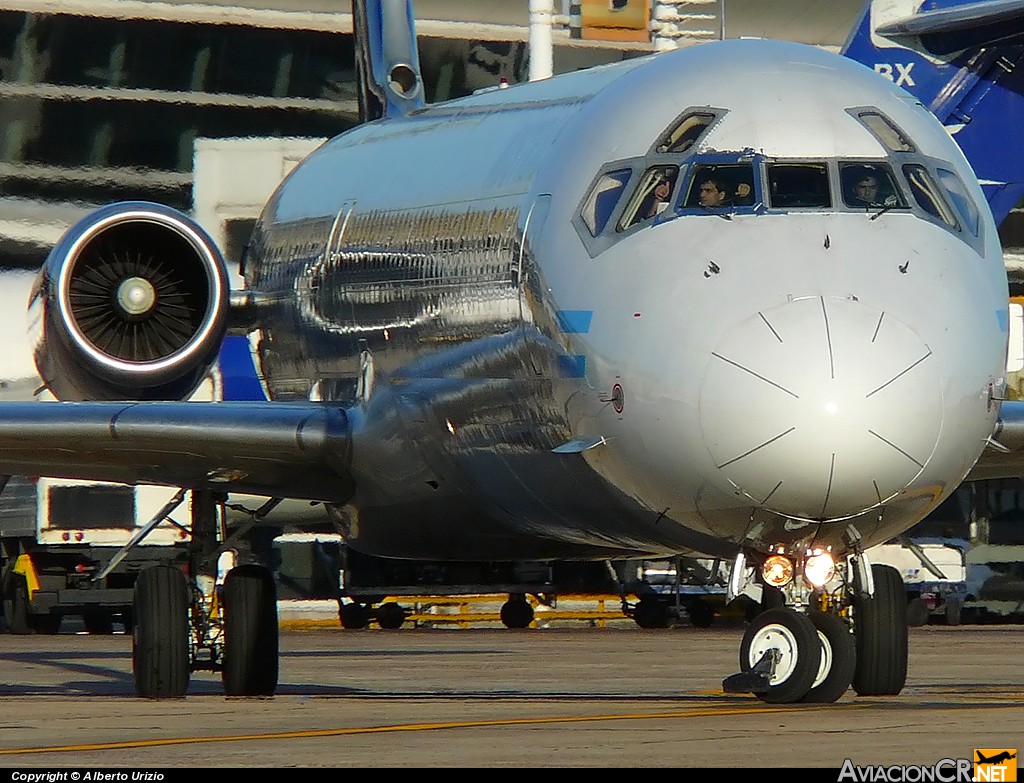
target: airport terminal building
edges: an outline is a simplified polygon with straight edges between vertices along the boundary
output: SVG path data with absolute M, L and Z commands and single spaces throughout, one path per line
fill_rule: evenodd
M 193 208 L 194 147 L 197 139 L 252 138 L 326 138 L 357 123 L 351 5 L 343 0 L 0 0 L 0 117 L 4 130 L 0 147 L 0 255 L 5 265 L 35 267 L 66 227 L 91 206 L 114 200 L 147 198 L 187 211 Z M 789 37 L 837 49 L 861 6 L 860 0 L 839 0 L 825 4 L 803 0 L 698 0 L 619 3 L 627 13 L 637 9 L 644 29 L 629 37 L 581 29 L 593 4 L 555 0 L 553 70 L 561 72 L 677 46 L 693 45 L 722 36 Z M 427 101 L 442 100 L 506 81 L 513 83 L 527 78 L 530 20 L 527 0 L 420 0 L 415 7 Z

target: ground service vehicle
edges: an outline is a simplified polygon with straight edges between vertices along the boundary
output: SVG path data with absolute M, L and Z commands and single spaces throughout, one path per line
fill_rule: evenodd
M 922 626 L 933 618 L 942 620 L 949 625 L 960 625 L 965 601 L 968 597 L 967 562 L 968 542 L 962 539 L 905 538 L 874 547 L 870 553 L 874 562 L 887 564 L 897 569 L 903 579 L 908 600 L 907 617 L 909 626 Z
M 135 577 L 141 569 L 154 565 L 167 565 L 183 557 L 188 537 L 186 530 L 167 521 L 147 536 L 144 544 L 124 550 L 145 524 L 175 493 L 164 488 L 12 477 L 0 497 L 0 541 L 4 562 L 2 578 L 4 617 L 10 633 L 56 633 L 66 615 L 79 615 L 90 633 L 111 633 L 117 622 L 129 630 L 133 621 L 131 610 Z

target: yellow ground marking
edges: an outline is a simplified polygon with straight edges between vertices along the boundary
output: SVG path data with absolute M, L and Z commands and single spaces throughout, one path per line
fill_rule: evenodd
M 561 716 L 542 718 L 517 718 L 406 724 L 237 735 L 233 736 L 183 737 L 29 748 L 0 749 L 0 755 L 93 751 L 155 747 L 176 745 L 260 740 L 312 738 L 405 732 L 497 727 L 636 720 L 658 720 L 683 718 L 728 716 L 785 712 L 797 709 L 821 709 L 823 705 L 802 705 L 770 706 L 760 704 L 753 706 L 694 709 L 670 712 L 612 714 L 589 716 Z M 842 708 L 847 709 L 864 707 L 869 705 L 824 705 L 831 709 Z

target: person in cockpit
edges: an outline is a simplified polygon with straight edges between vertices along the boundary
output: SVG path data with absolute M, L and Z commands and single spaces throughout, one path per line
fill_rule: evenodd
M 733 203 L 738 206 L 748 206 L 752 205 L 754 196 L 752 187 L 750 182 L 742 181 L 737 184 L 735 191 L 735 195 L 733 199 Z
M 698 198 L 700 206 L 707 208 L 714 208 L 726 206 L 728 189 L 726 184 L 721 179 L 714 177 L 708 177 L 701 182 L 699 187 Z
M 652 196 L 644 214 L 644 218 L 651 218 L 656 216 L 662 212 L 668 205 L 674 184 L 675 174 L 674 170 L 666 170 L 656 182 L 652 191 Z
M 880 205 L 878 201 L 878 196 L 879 188 L 877 176 L 870 174 L 866 174 L 858 178 L 854 186 L 853 195 L 851 202 L 852 205 L 862 205 L 866 207 Z
M 847 198 L 847 204 L 852 207 L 873 208 L 889 207 L 897 205 L 898 199 L 892 194 L 885 195 L 881 191 L 878 173 L 870 170 L 866 170 L 855 178 L 851 191 Z

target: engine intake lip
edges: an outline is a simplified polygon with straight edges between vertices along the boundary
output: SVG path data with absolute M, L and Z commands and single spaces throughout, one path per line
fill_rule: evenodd
M 69 260 L 60 266 L 56 282 L 59 304 L 70 339 L 98 373 L 120 383 L 142 382 L 148 385 L 163 382 L 179 375 L 182 368 L 205 361 L 213 343 L 218 343 L 226 323 L 229 288 L 225 266 L 215 243 L 201 227 L 171 208 L 146 202 L 122 202 L 96 211 L 69 231 L 50 257 Z M 196 290 L 202 289 L 201 313 L 190 326 L 193 330 L 165 355 L 139 361 L 101 349 L 80 322 L 73 290 L 80 264 L 89 262 L 91 248 L 108 234 L 134 225 L 143 224 L 170 232 L 188 248 L 187 258 L 173 260 L 183 277 L 206 278 L 196 281 Z

